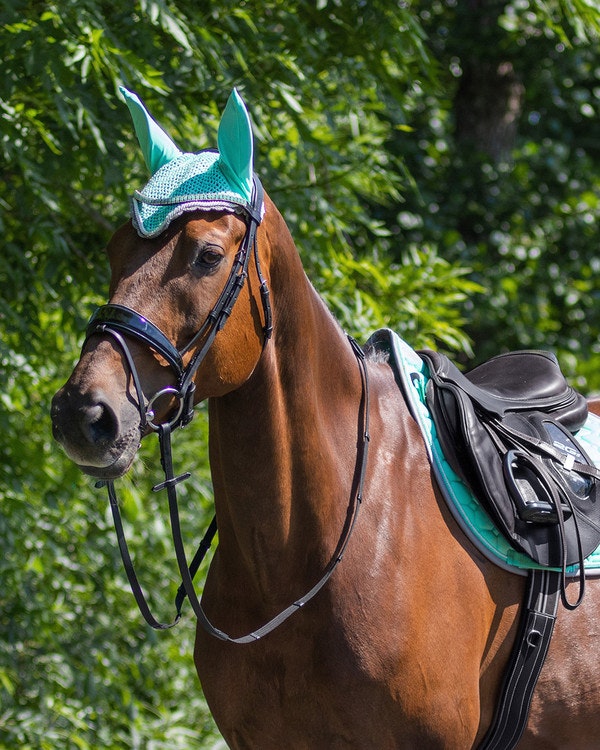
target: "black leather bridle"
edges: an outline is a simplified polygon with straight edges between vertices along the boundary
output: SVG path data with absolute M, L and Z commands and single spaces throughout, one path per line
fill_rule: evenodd
M 107 304 L 100 307 L 94 312 L 87 326 L 86 341 L 95 334 L 109 335 L 117 341 L 127 361 L 136 392 L 141 419 L 141 429 L 148 427 L 157 432 L 160 426 L 154 422 L 154 406 L 163 396 L 176 399 L 177 407 L 169 422 L 172 429 L 188 424 L 193 417 L 195 384 L 194 377 L 206 356 L 217 334 L 225 324 L 244 284 L 251 254 L 253 254 L 259 279 L 264 315 L 263 335 L 265 344 L 272 334 L 272 315 L 267 284 L 262 274 L 257 250 L 256 231 L 261 222 L 264 193 L 259 179 L 255 175 L 252 205 L 246 209 L 248 220 L 246 232 L 235 258 L 227 281 L 217 301 L 201 327 L 181 351 L 177 349 L 160 329 L 142 315 L 129 307 L 118 304 Z M 177 385 L 164 388 L 146 400 L 135 364 L 123 335 L 135 338 L 144 343 L 165 359 L 177 375 Z M 199 342 L 204 342 L 194 353 L 187 365 L 183 365 L 183 357 L 195 348 Z
M 366 471 L 369 437 L 369 396 L 367 368 L 363 351 L 353 339 L 349 340 L 360 367 L 363 393 L 361 403 L 362 434 L 358 452 L 352 495 L 347 517 L 337 546 L 321 578 L 308 592 L 263 626 L 245 636 L 232 637 L 212 625 L 205 614 L 194 587 L 193 579 L 217 531 L 216 517 L 212 520 L 189 566 L 182 537 L 177 497 L 177 485 L 190 476 L 189 471 L 175 477 L 172 460 L 171 435 L 173 429 L 184 426 L 192 420 L 194 409 L 194 376 L 205 358 L 219 330 L 223 328 L 245 282 L 250 255 L 254 255 L 264 313 L 263 337 L 265 345 L 272 333 L 272 315 L 268 288 L 261 271 L 257 248 L 256 231 L 262 219 L 263 189 L 259 180 L 255 175 L 252 205 L 247 211 L 248 222 L 246 232 L 234 261 L 229 277 L 215 305 L 202 326 L 183 349 L 178 350 L 158 327 L 131 308 L 118 304 L 107 304 L 98 308 L 89 321 L 86 333 L 86 341 L 94 335 L 108 335 L 118 343 L 130 371 L 137 397 L 142 433 L 148 428 L 158 433 L 165 480 L 153 487 L 153 491 L 167 490 L 173 542 L 182 582 L 175 599 L 176 615 L 172 623 L 162 623 L 155 619 L 150 610 L 144 593 L 138 581 L 125 537 L 117 496 L 112 480 L 97 482 L 97 487 L 106 486 L 123 564 L 135 599 L 146 622 L 155 629 L 168 629 L 179 621 L 186 595 L 203 629 L 218 639 L 235 643 L 250 643 L 269 633 L 315 596 L 328 580 L 342 557 L 355 524 L 361 502 Z M 165 387 L 146 400 L 138 372 L 125 337 L 131 337 L 147 345 L 167 361 L 177 376 L 177 385 Z M 174 412 L 165 422 L 155 423 L 154 405 L 163 397 L 173 398 L 178 402 Z M 185 367 L 182 358 L 194 349 L 202 341 Z

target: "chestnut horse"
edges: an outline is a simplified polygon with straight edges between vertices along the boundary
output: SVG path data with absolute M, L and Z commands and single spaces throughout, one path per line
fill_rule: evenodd
M 386 361 L 367 358 L 370 442 L 360 510 L 342 561 L 316 596 L 270 634 L 245 646 L 212 638 L 199 624 L 194 658 L 203 690 L 220 731 L 231 748 L 315 750 L 413 748 L 465 749 L 477 747 L 490 724 L 513 641 L 526 579 L 498 568 L 479 554 L 453 520 L 434 482 L 423 442 Z M 216 336 L 195 375 L 194 403 L 209 399 L 210 457 L 220 540 L 203 590 L 203 606 L 214 626 L 236 637 L 258 628 L 311 589 L 327 569 L 357 501 L 365 410 L 365 376 L 354 348 L 307 279 L 291 236 L 276 206 L 266 196 L 264 217 L 256 235 L 260 267 L 270 290 L 274 326 L 271 340 L 265 341 L 260 272 L 253 262 L 227 323 Z M 111 266 L 110 304 L 132 308 L 159 327 L 177 348 L 189 343 L 214 307 L 229 275 L 247 227 L 238 213 L 193 211 L 179 217 L 157 237 L 142 239 L 129 222 L 115 233 L 107 249 Z M 122 347 L 114 337 L 97 330 L 87 340 L 74 371 L 53 402 L 54 431 L 69 456 L 88 474 L 110 480 L 126 472 L 138 449 L 141 431 L 140 398 Z M 591 580 L 583 603 L 576 612 L 560 611 L 549 653 L 540 678 L 520 748 L 597 749 L 600 739 L 600 584 Z M 164 358 L 138 338 L 124 336 L 145 399 L 175 383 L 173 371 Z M 172 405 L 165 396 L 155 421 L 163 419 Z M 185 365 L 203 343 L 199 340 L 184 356 Z

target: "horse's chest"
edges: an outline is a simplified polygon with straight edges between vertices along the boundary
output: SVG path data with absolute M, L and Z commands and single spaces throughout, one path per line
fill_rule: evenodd
M 471 638 L 461 638 L 450 628 L 448 620 L 438 614 L 446 584 L 436 583 L 435 597 L 427 589 L 426 606 L 407 596 L 402 578 L 394 575 L 388 580 L 357 581 L 356 567 L 352 576 L 336 575 L 312 602 L 260 641 L 243 646 L 218 642 L 199 631 L 196 658 L 199 675 L 213 716 L 230 747 L 268 750 L 291 746 L 295 750 L 396 748 L 417 746 L 461 750 L 472 746 L 480 715 L 478 683 L 482 657 Z M 229 613 L 241 610 L 221 607 L 214 620 L 221 624 Z M 244 624 L 256 627 L 256 623 L 238 623 L 234 632 L 246 631 Z
M 409 705 L 388 680 L 371 673 L 345 639 L 338 641 L 325 640 L 320 644 L 308 644 L 290 637 L 289 648 L 283 648 L 281 640 L 267 648 L 266 642 L 252 652 L 228 658 L 224 648 L 220 673 L 201 677 L 209 705 L 221 732 L 232 750 L 280 750 L 285 747 L 303 750 L 395 750 L 405 747 L 424 747 L 448 750 L 463 750 L 471 745 L 474 729 L 465 727 L 463 719 L 453 706 L 442 718 L 441 711 L 426 710 L 418 721 L 414 721 L 414 702 Z M 448 684 L 445 695 L 453 695 Z
M 260 642 L 246 647 L 209 644 L 197 654 L 197 666 L 208 702 L 219 727 L 232 748 L 260 748 L 266 750 L 283 747 L 314 748 L 357 747 L 355 740 L 365 730 L 364 721 L 371 721 L 358 715 L 380 704 L 385 691 L 366 671 L 343 634 L 314 633 L 310 635 L 285 627 Z M 366 707 L 357 712 L 358 705 Z

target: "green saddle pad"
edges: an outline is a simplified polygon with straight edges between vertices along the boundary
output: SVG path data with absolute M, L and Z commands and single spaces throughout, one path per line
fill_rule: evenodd
M 510 571 L 524 574 L 529 570 L 542 568 L 526 555 L 514 549 L 496 526 L 479 501 L 446 461 L 437 438 L 435 425 L 426 405 L 425 393 L 429 376 L 427 367 L 415 351 L 395 333 L 388 329 L 381 329 L 371 336 L 366 346 L 375 350 L 387 352 L 412 415 L 420 428 L 434 473 L 452 514 L 465 534 L 486 557 L 499 566 Z M 575 435 L 595 465 L 600 468 L 600 417 L 590 413 L 584 426 Z M 586 574 L 600 576 L 600 546 L 585 561 Z M 575 565 L 567 569 L 568 573 L 575 574 L 579 567 Z

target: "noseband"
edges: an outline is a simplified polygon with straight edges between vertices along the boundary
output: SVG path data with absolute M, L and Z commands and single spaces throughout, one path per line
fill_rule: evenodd
M 190 476 L 189 472 L 174 476 L 170 435 L 174 428 L 188 424 L 193 417 L 195 384 L 194 377 L 207 354 L 218 332 L 225 325 L 246 278 L 251 250 L 254 255 L 264 313 L 264 343 L 270 338 L 272 331 L 272 315 L 267 284 L 261 272 L 256 241 L 256 230 L 262 219 L 263 188 L 255 175 L 252 205 L 247 211 L 248 225 L 225 286 L 212 310 L 199 330 L 182 350 L 178 350 L 158 327 L 131 308 L 118 304 L 107 304 L 98 308 L 91 318 L 86 331 L 86 342 L 93 335 L 109 335 L 119 344 L 130 371 L 136 392 L 141 420 L 140 428 L 142 432 L 148 427 L 158 433 L 165 480 L 152 488 L 155 492 L 167 489 L 172 534 L 177 561 L 182 580 L 175 599 L 176 615 L 174 621 L 166 624 L 156 620 L 149 609 L 146 598 L 137 578 L 126 540 L 113 481 L 99 481 L 96 486 L 106 486 L 124 568 L 140 611 L 147 623 L 156 630 L 170 628 L 180 620 L 183 602 L 187 596 L 201 626 L 211 635 L 221 640 L 239 644 L 251 643 L 272 631 L 311 600 L 327 582 L 342 558 L 353 531 L 362 499 L 366 470 L 369 439 L 369 399 L 368 376 L 364 353 L 358 344 L 349 337 L 350 344 L 358 362 L 362 384 L 362 395 L 360 409 L 361 435 L 348 513 L 338 544 L 321 578 L 306 594 L 258 629 L 242 637 L 233 637 L 212 625 L 205 614 L 194 587 L 193 579 L 216 533 L 217 525 L 214 517 L 189 566 L 183 544 L 177 498 L 177 485 Z M 143 392 L 140 378 L 125 336 L 141 341 L 162 357 L 176 373 L 178 385 L 165 387 L 147 400 Z M 174 397 L 179 402 L 171 418 L 159 424 L 155 422 L 154 406 L 161 397 Z M 183 361 L 184 355 L 193 349 L 202 342 L 185 367 Z
M 267 284 L 262 274 L 257 250 L 256 231 L 261 221 L 264 192 L 259 179 L 255 175 L 252 204 L 247 210 L 248 222 L 246 232 L 235 258 L 227 281 L 215 305 L 198 331 L 183 349 L 179 350 L 159 328 L 135 310 L 119 304 L 107 304 L 98 308 L 89 321 L 86 332 L 86 342 L 93 335 L 108 335 L 117 341 L 126 359 L 135 388 L 141 419 L 141 431 L 148 427 L 157 432 L 162 425 L 154 423 L 154 406 L 164 396 L 178 400 L 174 415 L 168 421 L 171 429 L 188 424 L 193 417 L 195 385 L 194 377 L 206 356 L 217 334 L 225 324 L 244 284 L 246 278 L 250 255 L 253 254 L 260 285 L 260 290 L 264 314 L 263 334 L 265 343 L 272 334 L 272 315 Z M 124 335 L 141 341 L 164 358 L 175 372 L 178 385 L 164 388 L 146 400 L 135 364 Z M 195 351 L 187 365 L 183 365 L 183 357 L 202 341 L 202 345 Z

